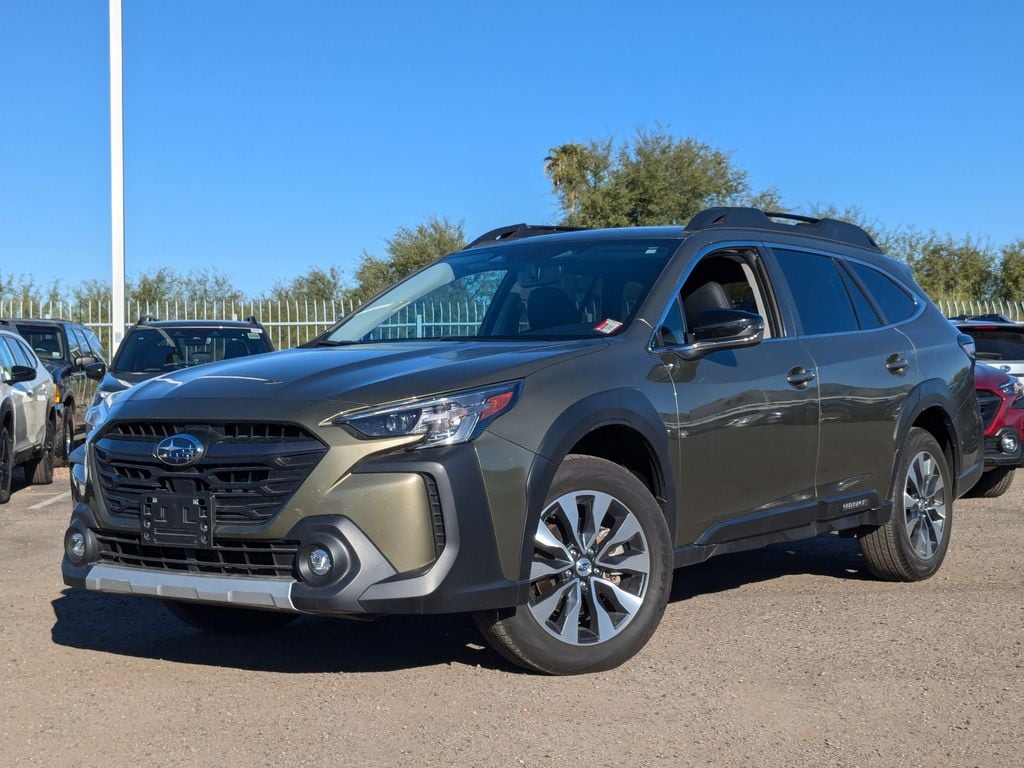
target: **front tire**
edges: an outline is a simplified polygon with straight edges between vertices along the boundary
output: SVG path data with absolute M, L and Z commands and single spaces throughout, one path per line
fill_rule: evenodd
M 298 614 L 195 603 L 172 601 L 164 601 L 164 606 L 174 616 L 189 625 L 210 633 L 232 635 L 256 633 L 278 629 L 298 618 Z
M 74 448 L 74 422 L 72 412 L 71 412 L 74 407 L 74 402 L 65 403 L 62 413 L 59 448 L 55 449 L 56 457 L 55 465 L 61 467 L 68 465 L 70 455 Z
M 919 581 L 932 576 L 940 567 L 947 551 L 953 518 L 954 489 L 946 458 L 935 438 L 925 430 L 916 427 L 911 429 L 900 456 L 893 488 L 893 510 L 888 522 L 859 537 L 860 548 L 869 570 L 878 578 L 894 581 Z
M 25 474 L 30 483 L 36 485 L 45 485 L 53 483 L 54 469 L 54 424 L 52 420 L 48 420 L 43 444 L 38 454 L 32 459 L 23 465 Z
M 10 500 L 13 478 L 13 440 L 7 427 L 3 426 L 0 430 L 0 504 L 6 503 Z
M 986 471 L 966 495 L 977 498 L 995 498 L 1001 496 L 1007 492 L 1012 484 L 1014 476 L 1014 467 L 998 467 Z
M 527 604 L 508 610 L 479 612 L 474 618 L 483 636 L 496 651 L 517 665 L 548 674 L 576 674 L 612 669 L 636 654 L 651 637 L 662 617 L 668 598 L 673 567 L 671 539 L 662 510 L 646 486 L 625 467 L 591 456 L 569 455 L 556 474 L 531 544 L 529 597 Z

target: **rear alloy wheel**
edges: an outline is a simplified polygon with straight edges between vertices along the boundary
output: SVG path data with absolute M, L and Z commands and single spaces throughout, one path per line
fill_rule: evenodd
M 998 467 L 986 471 L 971 490 L 966 495 L 978 498 L 995 498 L 1001 496 L 1007 492 L 1012 484 L 1014 476 L 1014 467 Z
M 24 463 L 24 473 L 31 484 L 44 485 L 53 483 L 54 469 L 54 424 L 52 420 L 48 420 L 43 444 L 36 456 L 32 459 Z
M 889 522 L 860 537 L 861 551 L 871 572 L 879 578 L 898 581 L 914 581 L 928 578 L 940 568 L 947 550 L 953 514 L 953 485 L 945 456 L 934 437 L 924 429 L 912 428 L 901 455 L 894 486 L 893 510 Z
M 638 652 L 654 632 L 666 605 L 672 572 L 672 553 L 667 526 L 660 507 L 644 484 L 622 466 L 589 456 L 569 456 L 557 473 L 549 498 L 540 516 L 532 545 L 529 579 L 530 589 L 527 603 L 509 612 L 482 612 L 476 616 L 478 627 L 496 650 L 514 663 L 551 674 L 572 674 L 604 670 L 617 666 Z
M 11 495 L 13 470 L 13 443 L 9 429 L 5 426 L 0 429 L 0 504 L 7 503 Z
M 210 633 L 232 635 L 256 633 L 281 628 L 298 618 L 298 614 L 290 613 L 176 601 L 163 601 L 164 605 L 169 612 L 182 621 L 194 627 Z

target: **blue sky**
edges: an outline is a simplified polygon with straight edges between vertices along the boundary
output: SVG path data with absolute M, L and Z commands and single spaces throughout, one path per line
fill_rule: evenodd
M 215 266 L 252 294 L 315 266 L 353 268 L 363 250 L 380 254 L 395 229 L 437 215 L 464 221 L 468 237 L 509 222 L 550 222 L 557 213 L 542 163 L 549 148 L 567 141 L 632 136 L 637 126 L 659 124 L 729 151 L 757 188 L 776 186 L 793 210 L 816 202 L 858 206 L 881 223 L 989 237 L 996 245 L 1024 235 L 1024 3 L 885 2 L 835 3 L 539 2 L 295 2 L 259 0 L 124 1 L 127 272 L 132 275 L 166 265 L 181 271 Z M 109 277 L 110 243 L 107 0 L 0 0 L 0 274 L 31 274 L 39 283 Z

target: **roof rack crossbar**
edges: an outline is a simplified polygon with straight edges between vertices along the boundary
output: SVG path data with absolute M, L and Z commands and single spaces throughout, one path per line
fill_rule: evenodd
M 465 246 L 463 250 L 471 249 L 480 245 L 561 232 L 579 231 L 586 228 L 580 227 L 557 225 L 532 225 L 524 223 L 520 223 L 497 228 L 489 231 L 478 237 Z
M 715 207 L 700 212 L 694 216 L 685 228 L 688 232 L 722 226 L 737 227 L 783 231 L 795 231 L 878 251 L 881 250 L 871 236 L 862 228 L 848 222 L 825 218 L 817 218 L 788 213 L 770 212 L 748 207 Z M 774 220 L 783 219 L 795 221 L 797 224 L 784 224 Z

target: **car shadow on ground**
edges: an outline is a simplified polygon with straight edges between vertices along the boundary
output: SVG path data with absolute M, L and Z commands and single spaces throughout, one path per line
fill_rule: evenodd
M 67 589 L 52 604 L 56 620 L 51 631 L 53 641 L 59 645 L 126 656 L 246 670 L 290 673 L 379 672 L 447 664 L 522 672 L 485 646 L 469 615 L 387 617 L 373 622 L 305 616 L 282 629 L 255 635 L 212 635 L 190 627 L 176 619 L 156 600 Z M 722 556 L 675 572 L 670 600 L 676 602 L 798 573 L 849 579 L 867 578 L 855 541 L 832 536 L 777 545 L 761 550 Z

